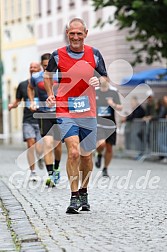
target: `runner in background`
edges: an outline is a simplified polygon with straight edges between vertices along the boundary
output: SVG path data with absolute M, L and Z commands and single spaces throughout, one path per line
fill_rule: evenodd
M 43 162 L 41 158 L 41 156 L 43 152 L 43 146 L 41 141 L 39 142 L 41 138 L 38 120 L 33 117 L 33 113 L 30 109 L 30 103 L 28 98 L 27 89 L 28 84 L 30 79 L 28 79 L 18 84 L 16 92 L 16 98 L 14 102 L 8 105 L 8 110 L 10 111 L 15 108 L 17 108 L 21 101 L 22 100 L 24 100 L 25 104 L 23 115 L 22 127 L 23 133 L 23 139 L 27 144 L 27 158 L 31 173 L 30 174 L 30 179 L 32 180 L 36 180 L 35 163 L 35 156 L 37 156 L 39 168 L 43 168 Z M 33 73 L 38 72 L 39 72 L 41 68 L 39 63 L 35 62 L 32 62 L 29 67 L 30 77 L 31 77 Z M 35 94 L 34 98 L 38 100 L 37 92 L 35 89 Z
M 62 150 L 61 149 L 61 141 L 59 132 L 59 128 L 57 126 L 57 122 L 56 118 L 55 107 L 48 107 L 46 103 L 47 95 L 46 91 L 44 87 L 44 71 L 46 68 L 51 54 L 46 53 L 41 56 L 41 65 L 44 70 L 32 75 L 30 82 L 28 86 L 28 95 L 31 103 L 30 108 L 33 112 L 39 112 L 34 114 L 38 119 L 41 135 L 43 137 L 44 147 L 44 159 L 46 167 L 48 173 L 48 177 L 46 181 L 46 185 L 50 186 L 54 186 L 59 183 L 60 177 L 60 172 L 59 165 L 61 157 Z M 34 97 L 36 87 L 38 92 L 39 103 L 38 107 L 34 101 Z M 57 82 L 57 77 L 56 75 L 55 85 L 54 86 L 55 94 L 56 96 Z
M 96 90 L 97 115 L 98 126 L 97 135 L 97 146 L 96 152 L 97 152 L 95 164 L 97 168 L 101 168 L 102 157 L 104 157 L 104 162 L 103 166 L 102 175 L 106 177 L 109 177 L 108 172 L 108 168 L 111 161 L 113 157 L 113 147 L 116 143 L 116 137 L 117 135 L 116 130 L 116 126 L 115 111 L 120 111 L 122 110 L 122 106 L 120 103 L 120 99 L 117 91 L 116 88 L 110 86 L 110 84 L 106 82 L 102 83 L 101 82 L 100 88 Z

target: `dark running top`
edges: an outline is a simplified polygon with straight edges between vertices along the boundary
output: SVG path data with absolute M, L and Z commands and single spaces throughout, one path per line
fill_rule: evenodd
M 30 104 L 29 99 L 27 93 L 28 80 L 26 80 L 24 81 L 19 83 L 19 84 L 16 91 L 16 99 L 22 100 L 23 99 L 25 103 L 24 105 L 23 118 L 23 123 L 37 124 L 38 123 L 37 118 L 36 120 L 33 116 L 33 112 L 31 112 L 30 108 L 29 110 Z M 35 91 L 35 96 L 37 99 L 37 91 Z
M 115 104 L 121 104 L 118 92 L 114 89 L 109 89 L 108 91 L 104 92 L 101 91 L 100 88 L 96 90 L 96 100 L 97 112 L 97 116 L 100 117 L 105 118 L 111 120 L 115 123 L 115 111 L 112 107 L 108 105 L 107 100 L 111 97 Z

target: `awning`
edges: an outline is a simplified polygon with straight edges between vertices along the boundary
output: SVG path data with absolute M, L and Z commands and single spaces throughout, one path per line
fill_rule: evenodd
M 151 69 L 139 72 L 134 74 L 131 79 L 129 78 L 128 77 L 123 79 L 122 84 L 123 85 L 128 85 L 132 86 L 133 85 L 135 86 L 140 84 L 143 83 L 150 85 L 167 85 L 167 68 L 154 68 L 156 69 Z M 126 81 L 127 79 L 127 83 Z

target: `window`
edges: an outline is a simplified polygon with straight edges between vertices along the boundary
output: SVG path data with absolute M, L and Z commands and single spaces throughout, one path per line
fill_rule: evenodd
M 14 1 L 11 1 L 10 5 L 11 3 L 11 22 L 14 23 L 15 15 L 15 10 Z
M 26 18 L 29 19 L 30 19 L 31 15 L 31 9 L 30 0 L 26 0 L 26 6 L 25 4 L 26 12 Z
M 61 6 L 62 3 L 61 0 L 57 0 L 57 9 L 59 12 L 62 8 L 62 4 Z
M 37 16 L 41 17 L 41 11 L 42 9 L 41 4 L 41 0 L 38 0 L 38 4 L 37 8 L 38 12 L 37 11 Z
M 47 13 L 48 15 L 51 14 L 51 0 L 47 0 Z
M 69 6 L 70 8 L 74 8 L 75 7 L 75 3 L 74 0 L 70 0 L 69 2 Z
M 8 19 L 8 6 L 7 1 L 4 1 L 4 18 L 5 24 L 7 24 L 9 20 Z
M 61 19 L 57 20 L 57 33 L 58 35 L 62 34 L 63 30 L 63 21 L 64 20 Z
M 10 40 L 11 38 L 11 33 L 9 29 L 5 29 L 4 32 L 7 39 Z
M 40 25 L 38 27 L 38 37 L 39 39 L 43 38 L 43 27 L 44 26 Z
M 19 23 L 21 20 L 22 6 L 22 0 L 18 0 L 18 5 L 17 16 Z
M 52 35 L 52 23 L 50 21 L 47 25 L 47 33 L 48 37 L 51 37 Z

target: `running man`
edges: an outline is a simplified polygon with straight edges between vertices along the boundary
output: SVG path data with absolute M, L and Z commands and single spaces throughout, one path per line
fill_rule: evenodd
M 53 52 L 46 69 L 45 78 L 45 85 L 48 95 L 47 102 L 51 105 L 56 104 L 56 114 L 61 132 L 61 138 L 67 148 L 67 158 L 66 167 L 71 190 L 71 195 L 70 204 L 65 213 L 73 214 L 77 213 L 81 210 L 86 211 L 90 211 L 90 206 L 88 202 L 88 195 L 87 190 L 90 176 L 93 168 L 92 151 L 96 149 L 96 134 L 97 130 L 96 109 L 96 96 L 95 87 L 99 86 L 100 82 L 108 80 L 104 61 L 99 51 L 99 50 L 84 44 L 84 40 L 87 36 L 88 31 L 85 22 L 79 18 L 73 18 L 68 24 L 66 28 L 66 32 L 69 43 L 69 45 L 58 49 Z M 59 86 L 56 98 L 53 92 L 53 84 L 52 75 L 58 70 L 59 74 Z M 79 187 L 79 180 L 80 182 L 80 190 Z
M 51 107 L 49 108 L 46 104 L 47 95 L 46 91 L 44 87 L 44 71 L 46 68 L 51 54 L 46 53 L 41 56 L 41 65 L 44 70 L 32 75 L 30 82 L 27 89 L 29 98 L 31 103 L 30 108 L 33 112 L 38 111 L 35 114 L 38 119 L 41 135 L 43 137 L 44 149 L 44 159 L 47 171 L 49 176 L 46 181 L 46 185 L 50 186 L 54 186 L 59 183 L 60 178 L 60 174 L 59 165 L 61 157 L 62 150 L 61 149 L 61 144 L 59 130 L 57 126 L 55 107 Z M 35 89 L 37 88 L 39 101 L 39 106 L 38 108 L 34 102 Z M 57 82 L 55 82 L 54 88 L 55 92 L 57 87 Z
M 113 155 L 113 150 L 112 146 L 116 144 L 116 126 L 115 111 L 120 111 L 122 110 L 122 106 L 120 103 L 120 99 L 117 91 L 116 88 L 112 87 L 107 82 L 101 84 L 100 88 L 96 90 L 97 112 L 98 120 L 97 141 L 97 146 L 98 146 L 96 150 L 97 152 L 96 160 L 95 164 L 97 168 L 101 168 L 101 162 L 103 153 L 104 151 L 104 166 L 102 171 L 102 175 L 105 177 L 109 177 L 108 172 L 108 167 L 112 159 Z
M 12 109 L 17 108 L 21 101 L 23 99 L 25 103 L 23 114 L 22 128 L 23 132 L 23 139 L 27 144 L 27 158 L 31 173 L 30 174 L 30 180 L 36 180 L 35 163 L 35 154 L 36 154 L 38 161 L 39 168 L 43 168 L 42 159 L 39 157 L 42 155 L 43 149 L 41 142 L 38 142 L 41 138 L 38 120 L 33 117 L 33 113 L 30 109 L 30 103 L 28 97 L 27 91 L 27 87 L 29 82 L 29 78 L 19 84 L 16 91 L 16 100 L 12 103 L 8 105 L 8 109 L 9 111 Z M 30 73 L 30 77 L 31 77 L 33 73 L 38 72 L 42 69 L 41 68 L 40 64 L 36 62 L 32 62 L 30 65 L 29 69 Z M 35 97 L 37 100 L 37 93 L 35 90 Z

